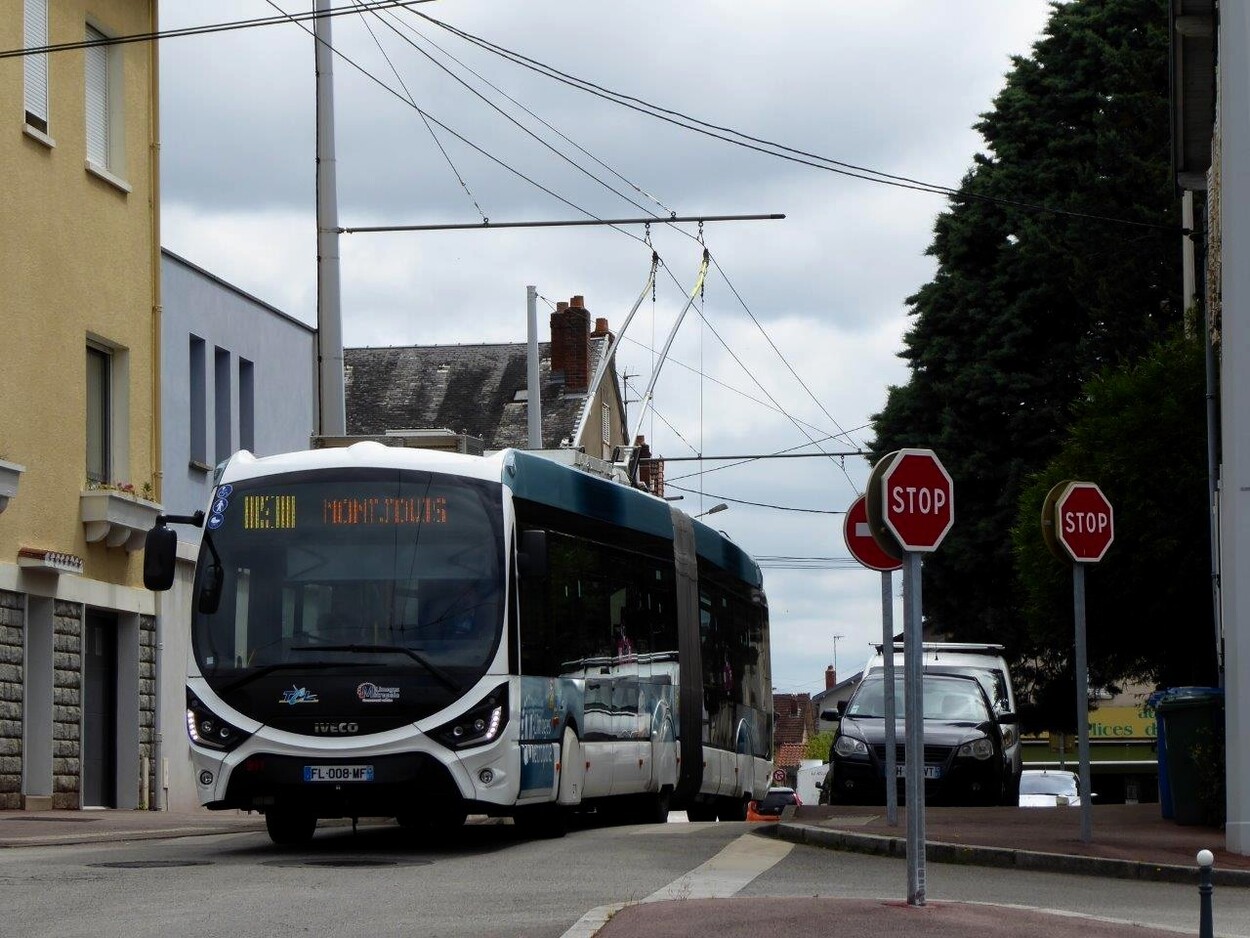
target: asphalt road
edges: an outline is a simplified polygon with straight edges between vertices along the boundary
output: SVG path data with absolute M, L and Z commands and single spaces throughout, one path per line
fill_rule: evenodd
M 906 883 L 905 861 L 778 843 L 743 824 L 678 824 L 580 829 L 559 840 L 526 840 L 507 825 L 468 826 L 456 841 L 422 841 L 392 826 L 322 830 L 308 849 L 282 850 L 272 847 L 263 832 L 89 846 L 15 848 L 0 853 L 0 935 L 101 938 L 142 938 L 172 934 L 280 938 L 284 936 L 560 936 L 577 933 L 578 923 L 590 909 L 660 894 L 679 899 L 709 895 L 904 898 Z M 1196 934 L 1198 895 L 1193 887 L 932 864 L 928 864 L 928 898 L 1006 903 L 1058 909 L 1170 927 Z M 1215 894 L 1216 934 L 1250 936 L 1250 889 L 1221 888 Z

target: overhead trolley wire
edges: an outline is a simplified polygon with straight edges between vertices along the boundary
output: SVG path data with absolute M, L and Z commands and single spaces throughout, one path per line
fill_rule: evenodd
M 598 216 L 558 194 L 505 162 L 476 144 L 431 114 L 420 107 L 341 51 L 332 44 L 327 44 L 334 55 L 341 59 L 376 84 L 453 136 L 474 150 L 531 185 L 569 207 L 597 221 L 602 221 Z M 612 224 L 613 229 L 641 243 L 646 243 L 643 238 L 621 227 Z M 314 37 L 315 41 L 321 42 L 305 24 L 292 19 L 303 30 Z M 280 10 L 274 0 L 267 0 L 271 5 Z
M 1042 204 L 975 193 L 967 190 L 880 171 L 809 152 L 695 118 L 678 111 L 653 104 L 641 98 L 615 91 L 565 72 L 453 26 L 415 9 L 408 9 L 410 14 L 424 19 L 483 49 L 554 80 L 646 115 L 730 144 L 810 167 L 887 186 L 942 195 L 955 199 L 977 201 L 1037 212 L 1151 229 L 1173 233 L 1189 233 L 1183 226 L 1070 210 Z
M 383 19 L 380 13 L 374 11 L 377 18 L 401 39 L 501 116 L 581 173 L 641 211 L 646 212 L 646 208 L 581 165 L 527 127 L 476 89 L 445 65 L 402 33 L 396 26 Z
M 498 94 L 522 110 L 577 150 L 629 186 L 642 196 L 673 216 L 677 214 L 674 210 L 589 151 L 572 138 L 568 136 L 525 105 L 428 37 L 417 30 L 414 25 L 403 20 L 392 10 L 385 10 L 387 18 L 392 19 L 421 40 L 427 43 Z M 375 13 L 380 19 L 381 13 Z
M 217 33 L 252 28 L 263 27 L 352 14 L 358 12 L 354 7 L 342 6 L 326 10 L 257 18 L 107 37 L 101 40 L 83 40 L 45 45 L 36 47 L 24 47 L 0 51 L 0 59 L 83 49 L 99 46 L 118 45 Z M 435 0 L 362 0 L 369 8 L 386 9 L 398 7 L 409 8 L 418 4 L 429 3 Z
M 972 200 L 1081 219 L 1139 227 L 1173 233 L 1190 234 L 1190 229 L 1180 226 L 1076 211 L 1040 204 L 986 195 L 939 184 L 929 183 L 844 162 L 710 123 L 580 79 L 452 26 L 412 8 L 435 0 L 367 0 L 370 9 L 402 8 L 486 50 L 550 78 L 647 115 L 734 145 L 804 165 L 875 183 L 967 200 Z M 241 20 L 87 40 L 0 50 L 0 59 L 214 33 L 303 21 L 358 12 L 355 7 L 340 7 L 322 11 Z M 475 149 L 481 150 L 440 122 L 434 122 Z M 336 50 L 336 54 L 365 74 L 370 74 Z
M 666 490 L 672 488 L 686 493 L 699 495 L 704 498 L 734 503 L 747 506 L 803 513 L 834 515 L 846 513 L 842 511 L 803 508 L 777 505 L 745 500 L 722 495 L 713 494 L 674 484 L 666 480 L 664 484 Z
M 435 144 L 451 169 L 461 187 L 472 202 L 484 224 L 489 222 L 489 219 L 472 193 L 463 177 L 435 132 L 433 127 L 425 114 L 417 111 Z M 361 9 L 360 19 L 397 80 L 404 91 L 409 103 L 415 107 L 415 100 L 388 54 L 365 17 L 361 0 L 353 0 L 354 4 Z M 380 13 L 374 10 L 375 15 L 380 17 Z M 272 6 L 277 6 L 270 0 Z

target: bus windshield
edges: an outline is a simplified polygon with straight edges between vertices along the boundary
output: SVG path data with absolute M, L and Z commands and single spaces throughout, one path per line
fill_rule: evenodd
M 451 694 L 472 684 L 490 665 L 502 633 L 504 578 L 501 487 L 495 483 L 419 471 L 365 468 L 269 476 L 217 487 L 205 529 L 196 578 L 192 645 L 201 672 L 220 692 L 244 685 L 254 676 L 300 670 L 384 667 L 388 675 L 403 676 Z

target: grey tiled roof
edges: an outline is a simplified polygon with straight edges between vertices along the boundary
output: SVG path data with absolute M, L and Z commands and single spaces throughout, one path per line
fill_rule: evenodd
M 527 446 L 528 415 L 522 392 L 527 386 L 526 343 L 510 343 L 345 349 L 346 430 L 349 435 L 380 435 L 388 430 L 444 428 L 482 438 L 487 449 Z M 586 398 L 585 392 L 564 396 L 564 374 L 550 371 L 550 343 L 539 343 L 543 448 L 556 448 L 575 432 Z M 603 340 L 592 339 L 591 370 L 602 353 Z

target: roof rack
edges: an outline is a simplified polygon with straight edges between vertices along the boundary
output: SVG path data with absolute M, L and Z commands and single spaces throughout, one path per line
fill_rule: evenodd
M 976 643 L 963 643 L 921 642 L 922 651 L 947 652 L 995 652 L 1000 653 L 1006 650 L 1002 644 Z M 897 652 L 904 651 L 905 645 L 901 642 L 893 642 L 892 649 Z M 884 643 L 873 643 L 872 647 L 879 653 L 883 653 Z

